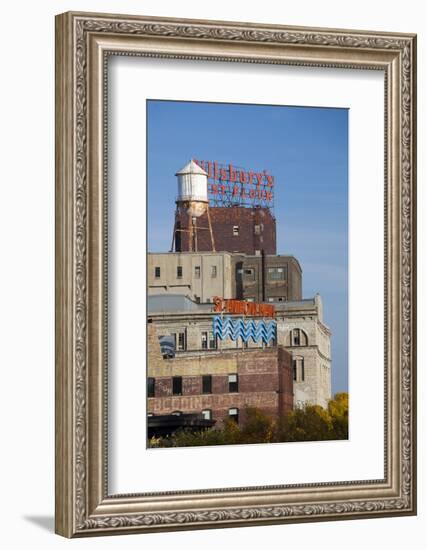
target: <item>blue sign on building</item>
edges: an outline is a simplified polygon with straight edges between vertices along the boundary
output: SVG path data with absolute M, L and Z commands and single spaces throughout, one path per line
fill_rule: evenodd
M 255 342 L 259 342 L 261 341 L 267 344 L 272 340 L 276 340 L 276 330 L 277 324 L 275 320 L 267 321 L 262 320 L 258 321 L 251 320 L 235 319 L 228 317 L 215 316 L 213 319 L 213 334 L 221 340 L 224 340 L 228 337 L 235 341 L 240 337 L 244 342 L 248 342 L 251 338 Z

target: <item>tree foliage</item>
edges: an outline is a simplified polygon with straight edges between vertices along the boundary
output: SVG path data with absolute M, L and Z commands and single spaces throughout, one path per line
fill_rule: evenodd
M 332 420 L 327 410 L 317 405 L 310 405 L 303 408 L 299 408 L 290 412 L 281 419 L 279 426 L 278 440 L 283 442 L 308 441 L 315 441 L 332 439 Z
M 197 432 L 186 430 L 179 430 L 169 437 L 152 438 L 149 443 L 150 447 L 174 447 L 266 443 L 281 442 L 336 440 L 348 439 L 348 393 L 337 393 L 325 409 L 317 405 L 309 405 L 291 411 L 276 421 L 259 409 L 246 406 L 243 425 L 238 425 L 234 420 L 228 419 L 224 421 L 223 428 L 219 429 L 212 428 Z
M 329 401 L 328 407 L 328 411 L 333 423 L 333 430 L 335 435 L 335 439 L 348 439 L 348 412 L 349 410 L 348 393 L 343 392 L 336 394 L 334 399 Z

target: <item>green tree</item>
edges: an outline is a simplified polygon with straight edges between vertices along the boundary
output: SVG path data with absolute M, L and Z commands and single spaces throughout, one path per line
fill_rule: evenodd
M 163 447 L 179 447 L 196 446 L 219 445 L 227 445 L 236 444 L 241 442 L 241 434 L 240 429 L 235 421 L 227 419 L 224 423 L 223 429 L 214 429 L 210 428 L 196 432 L 186 429 L 181 429 L 169 436 L 157 438 L 152 446 L 150 441 L 150 446 Z
M 317 405 L 309 405 L 302 408 L 291 411 L 281 419 L 278 435 L 278 440 L 284 442 L 307 441 L 315 441 L 332 439 L 333 424 L 328 411 Z
M 308 405 L 303 408 L 290 411 L 276 422 L 268 415 L 256 407 L 246 407 L 241 416 L 243 422 L 238 425 L 234 420 L 226 419 L 221 429 L 212 428 L 196 432 L 188 430 L 179 430 L 170 436 L 151 439 L 149 443 L 150 447 L 175 447 L 221 445 L 280 442 L 338 440 L 348 438 L 348 393 L 337 393 L 325 409 L 317 405 Z
M 348 439 L 348 393 L 337 393 L 329 402 L 326 410 L 317 405 L 306 405 L 305 407 L 291 411 L 281 419 L 279 423 L 277 439 L 284 442 L 289 441 L 310 441 L 333 440 Z
M 348 439 L 348 418 L 349 406 L 348 393 L 344 392 L 336 393 L 333 400 L 330 400 L 328 404 L 328 411 L 332 420 L 334 436 L 334 439 Z
M 240 438 L 242 443 L 266 443 L 273 442 L 276 437 L 276 425 L 270 416 L 266 414 L 258 408 L 250 407 L 245 407 L 245 421 L 240 431 Z

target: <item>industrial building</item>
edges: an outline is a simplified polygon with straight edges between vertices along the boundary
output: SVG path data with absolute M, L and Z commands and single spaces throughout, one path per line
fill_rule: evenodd
M 147 379 L 147 409 L 152 427 L 167 429 L 166 424 L 177 424 L 172 416 L 182 416 L 182 425 L 204 426 L 203 422 L 211 422 L 214 428 L 220 428 L 226 417 L 243 422 L 246 406 L 256 407 L 276 418 L 295 407 L 316 404 L 326 407 L 331 396 L 331 332 L 324 323 L 321 297 L 302 299 L 302 268 L 295 257 L 276 253 L 276 221 L 273 212 L 274 177 L 266 171 L 250 171 L 219 163 L 192 160 L 176 173 L 178 186 L 170 252 L 152 252 L 148 254 L 147 273 L 148 356 Z M 234 306 L 218 310 L 218 303 Z
M 331 347 L 330 343 L 331 333 L 323 321 L 323 310 L 321 297 L 317 295 L 311 299 L 275 304 L 275 320 L 277 324 L 276 338 L 268 343 L 258 341 L 226 338 L 222 340 L 215 336 L 213 328 L 213 320 L 217 314 L 213 304 L 196 304 L 186 296 L 148 296 L 148 323 L 152 335 L 155 331 L 158 339 L 165 336 L 171 336 L 175 344 L 175 358 L 181 361 L 180 365 L 184 369 L 195 361 L 202 364 L 209 360 L 221 360 L 222 354 L 238 351 L 256 350 L 261 351 L 283 347 L 292 355 L 294 404 L 299 407 L 309 404 L 317 404 L 326 407 L 331 395 Z M 165 358 L 162 362 L 152 363 L 149 354 L 148 376 L 154 377 L 159 365 L 167 365 L 170 359 Z M 154 346 L 158 349 L 159 343 L 152 339 L 148 343 L 149 349 Z M 233 319 L 240 319 L 240 315 L 226 314 Z M 187 409 L 183 412 L 195 412 Z
M 233 255 L 236 292 L 234 298 L 257 302 L 274 302 L 297 301 L 302 300 L 302 270 L 298 261 L 294 256 L 278 255 L 270 255 L 262 254 L 249 256 Z
M 213 297 L 234 298 L 257 302 L 276 302 L 302 300 L 302 272 L 299 262 L 292 256 L 273 255 L 249 256 L 242 254 L 231 254 L 227 252 L 195 252 L 191 253 L 148 253 L 148 295 L 171 294 L 182 294 L 197 302 L 206 303 L 212 302 Z
M 149 253 L 147 265 L 147 286 L 149 295 L 170 294 L 181 294 L 189 297 L 193 300 L 200 303 L 211 302 L 214 296 L 221 296 L 225 298 L 234 298 L 236 293 L 236 284 L 234 274 L 235 270 L 232 255 L 227 253 L 206 252 L 208 253 Z
M 197 163 L 192 160 L 176 173 L 178 180 L 178 189 L 171 252 L 213 252 L 217 251 L 248 254 L 246 255 L 276 254 L 276 221 L 271 209 L 265 205 L 264 194 L 272 197 L 271 182 L 251 184 L 247 175 L 245 184 L 222 179 L 220 184 L 208 184 L 208 174 Z M 229 174 L 236 174 L 234 169 L 229 165 Z M 242 200 L 242 194 L 246 194 L 245 188 L 248 187 L 246 200 Z M 210 206 L 210 198 L 215 203 L 222 206 Z M 214 174 L 221 174 L 221 169 L 217 168 Z M 251 175 L 255 177 L 256 173 L 250 171 Z M 262 188 L 268 187 L 268 192 Z
M 200 339 L 197 346 L 201 349 L 176 354 L 175 358 L 167 359 L 163 358 L 159 342 L 159 333 L 165 330 L 165 324 L 152 322 L 148 326 L 148 375 L 147 384 L 148 392 L 147 407 L 149 416 L 163 416 L 197 414 L 202 419 L 215 421 L 214 428 L 221 428 L 225 419 L 229 418 L 239 423 L 244 422 L 246 407 L 256 407 L 275 419 L 293 409 L 293 376 L 291 355 L 281 345 L 265 349 L 224 349 L 220 351 L 205 347 L 206 340 Z M 186 345 L 194 343 L 190 337 Z M 182 324 L 180 330 L 186 330 Z

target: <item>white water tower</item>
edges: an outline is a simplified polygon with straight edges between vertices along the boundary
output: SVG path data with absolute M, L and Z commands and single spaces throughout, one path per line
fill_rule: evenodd
M 208 174 L 192 160 L 175 174 L 178 180 L 178 193 L 176 201 L 178 207 L 184 209 L 189 214 L 193 216 L 198 217 L 205 213 L 209 204 L 208 193 Z
M 172 252 L 177 242 L 181 243 L 183 235 L 177 235 L 177 233 L 187 233 L 189 238 L 185 240 L 186 244 L 183 250 L 176 251 L 198 251 L 199 235 L 203 238 L 199 231 L 210 231 L 210 250 L 215 251 L 214 241 L 209 210 L 208 185 L 208 174 L 195 162 L 192 160 L 175 174 L 178 181 L 178 192 L 176 200 L 176 207 L 175 220 L 172 243 Z M 204 228 L 197 223 L 197 219 L 206 214 L 208 226 Z

